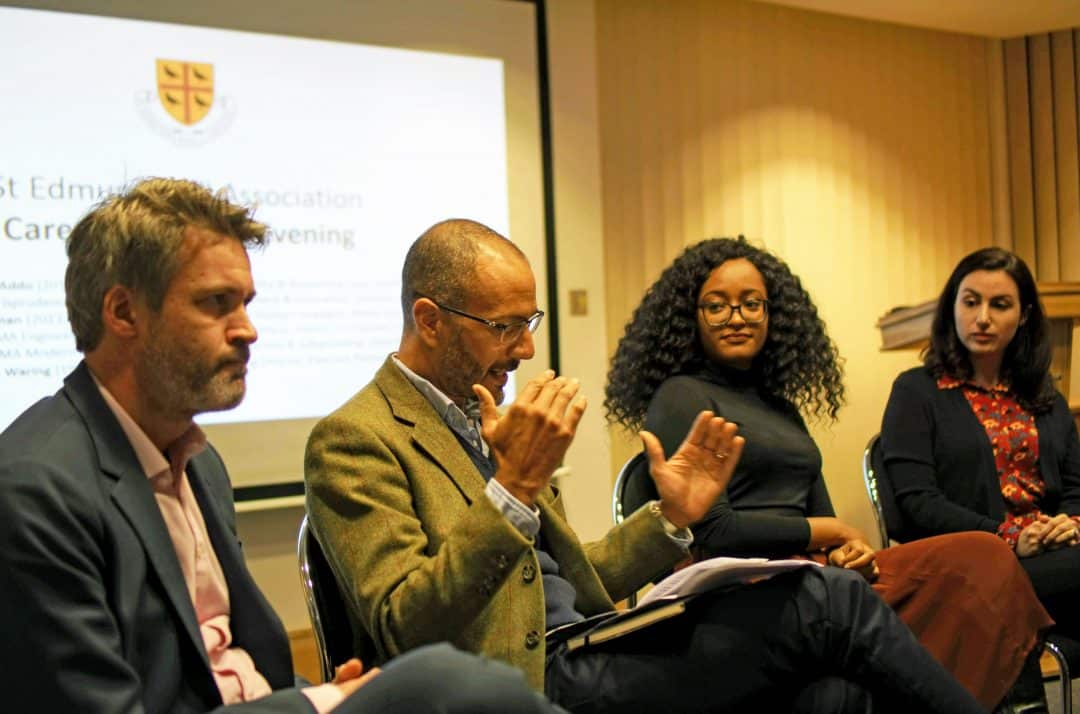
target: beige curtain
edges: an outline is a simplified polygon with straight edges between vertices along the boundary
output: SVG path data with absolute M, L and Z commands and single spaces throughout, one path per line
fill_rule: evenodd
M 1008 173 L 1008 205 L 1011 211 L 1011 247 L 1029 263 L 1041 282 L 1080 281 L 1080 152 L 1078 148 L 1078 65 L 1080 59 L 1080 34 L 1076 29 L 1010 39 L 1004 42 L 1004 74 L 1007 142 L 1005 162 Z

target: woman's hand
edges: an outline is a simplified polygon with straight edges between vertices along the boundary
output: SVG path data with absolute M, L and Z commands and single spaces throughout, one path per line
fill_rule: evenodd
M 839 567 L 856 570 L 869 582 L 873 582 L 878 576 L 879 572 L 874 549 L 862 539 L 852 539 L 828 552 L 828 560 L 830 564 Z
M 1040 538 L 1041 546 L 1047 550 L 1053 550 L 1076 545 L 1080 542 L 1080 532 L 1075 521 L 1068 515 L 1063 513 L 1052 517 L 1041 516 L 1044 525 L 1044 529 Z
M 1040 554 L 1044 551 L 1044 546 L 1042 541 L 1042 537 L 1046 529 L 1046 520 L 1049 520 L 1044 516 L 1040 516 L 1040 520 L 1034 521 L 1023 529 L 1019 534 L 1014 550 L 1018 558 L 1025 558 Z

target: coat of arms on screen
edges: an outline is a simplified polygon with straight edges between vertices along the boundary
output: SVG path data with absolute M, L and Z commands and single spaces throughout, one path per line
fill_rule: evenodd
M 232 87 L 228 86 L 229 72 L 217 77 L 214 64 L 172 59 L 155 59 L 156 89 L 148 81 L 136 90 L 134 98 L 136 109 L 143 120 L 152 131 L 176 146 L 194 148 L 205 146 L 227 132 L 236 117 L 237 99 L 232 93 L 236 90 L 234 73 Z M 149 72 L 144 77 L 149 80 Z
M 159 100 L 166 111 L 179 122 L 187 126 L 194 125 L 206 117 L 212 107 L 214 99 L 214 73 L 212 64 L 173 60 L 157 59 L 156 64 L 157 86 Z

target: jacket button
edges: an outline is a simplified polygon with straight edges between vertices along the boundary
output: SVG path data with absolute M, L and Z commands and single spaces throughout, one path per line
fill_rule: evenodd
M 536 569 L 530 562 L 524 565 L 522 572 L 522 576 L 525 583 L 530 583 L 534 581 L 536 577 Z
M 534 649 L 540 644 L 540 637 L 538 632 L 534 630 L 527 632 L 525 639 L 525 645 L 527 649 Z

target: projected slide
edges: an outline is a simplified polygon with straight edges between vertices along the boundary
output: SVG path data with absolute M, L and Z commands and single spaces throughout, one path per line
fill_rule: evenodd
M 78 360 L 63 305 L 64 240 L 81 215 L 93 204 L 134 179 L 146 176 L 184 176 L 227 191 L 232 200 L 257 204 L 257 217 L 271 227 L 267 249 L 251 256 L 258 295 L 250 310 L 260 335 L 250 364 L 248 397 L 237 410 L 199 418 L 207 423 L 291 419 L 325 415 L 365 383 L 397 343 L 400 331 L 399 270 L 407 246 L 431 223 L 454 215 L 475 218 L 506 234 L 509 229 L 503 64 L 500 60 L 30 10 L 0 8 L 0 96 L 5 97 L 0 165 L 0 430 L 31 402 L 52 393 Z

